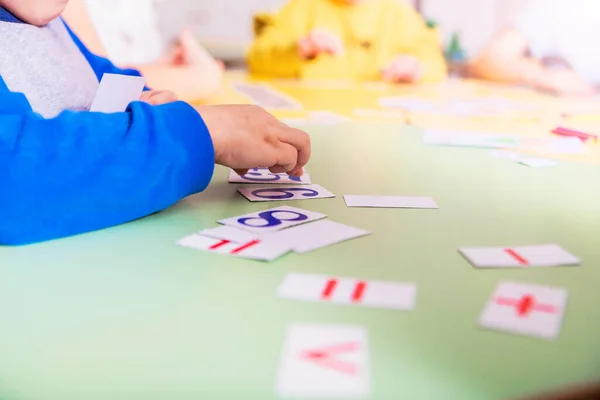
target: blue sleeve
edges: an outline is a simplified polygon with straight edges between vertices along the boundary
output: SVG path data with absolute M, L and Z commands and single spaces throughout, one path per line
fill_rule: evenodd
M 64 24 L 76 45 L 87 60 L 94 71 L 99 82 L 105 73 L 133 76 L 141 76 L 140 72 L 134 69 L 122 69 L 117 67 L 108 59 L 96 55 L 89 50 L 65 22 L 63 21 Z M 149 90 L 146 86 L 145 90 Z
M 9 92 L 0 88 L 0 198 L 0 245 L 18 245 L 53 239 L 105 228 L 137 219 L 167 208 L 184 197 L 203 190 L 211 179 L 214 167 L 214 150 L 210 135 L 201 117 L 193 107 L 182 101 L 154 107 L 141 102 L 131 103 L 127 112 L 110 114 L 64 111 L 55 118 L 45 119 L 32 111 L 27 100 L 22 94 Z

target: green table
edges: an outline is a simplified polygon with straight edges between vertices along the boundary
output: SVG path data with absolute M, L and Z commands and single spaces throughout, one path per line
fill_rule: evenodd
M 250 203 L 236 193 L 236 185 L 227 184 L 227 170 L 219 167 L 207 192 L 188 198 L 165 212 L 122 226 L 68 239 L 20 248 L 0 248 L 0 396 L 1 400 L 240 399 L 274 400 L 275 380 L 286 328 L 296 322 L 364 325 L 369 331 L 372 372 L 372 399 L 427 399 L 492 400 L 527 394 L 600 376 L 600 168 L 571 164 L 538 170 L 488 156 L 481 150 L 421 146 L 418 132 L 390 124 L 308 128 L 313 138 L 314 155 L 308 169 L 314 181 L 337 194 L 338 198 L 280 203 Z M 284 204 L 326 213 L 330 219 L 372 231 L 373 235 L 303 255 L 290 254 L 270 264 L 214 255 L 176 246 L 174 241 L 201 228 L 215 226 L 215 220 Z M 565 287 L 570 291 L 567 312 L 559 339 L 552 342 L 479 329 L 477 319 L 498 281 L 506 279 Z M 419 288 L 417 306 L 413 313 L 278 300 L 275 289 L 290 271 L 416 282 Z M 585 260 L 581 267 L 516 270 L 475 270 L 456 251 L 463 245 L 518 245 L 556 242 Z M 348 209 L 344 206 L 342 194 L 432 195 L 440 204 L 440 210 Z

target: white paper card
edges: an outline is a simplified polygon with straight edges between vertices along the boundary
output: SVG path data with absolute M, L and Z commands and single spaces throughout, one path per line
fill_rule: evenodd
M 113 113 L 124 112 L 132 101 L 139 101 L 146 83 L 145 79 L 142 77 L 121 75 L 117 74 L 104 74 L 101 80 L 98 90 L 90 108 L 91 112 Z
M 572 266 L 579 265 L 582 261 L 556 244 L 546 244 L 542 245 L 513 247 L 466 247 L 459 250 L 474 266 L 481 268 L 525 267 L 539 267 Z
M 275 174 L 270 172 L 268 168 L 255 168 L 248 171 L 248 173 L 242 176 L 238 175 L 234 170 L 230 170 L 229 181 L 231 183 L 252 183 L 275 184 L 286 184 L 290 185 L 297 184 L 310 184 L 311 180 L 309 174 L 305 171 L 301 177 L 291 176 L 285 173 Z
M 246 243 L 234 243 L 224 239 L 223 240 L 208 237 L 197 234 L 193 234 L 178 241 L 177 244 L 181 246 L 195 249 L 238 257 L 264 261 L 271 261 L 276 259 L 290 251 L 291 249 L 278 243 L 271 243 L 267 244 L 256 239 Z
M 323 110 L 321 111 L 313 111 L 309 113 L 309 122 L 313 124 L 322 125 L 334 125 L 342 123 L 346 123 L 350 121 L 350 119 L 346 117 L 327 110 Z
M 567 293 L 566 289 L 510 282 L 501 282 L 488 302 L 480 318 L 480 325 L 486 328 L 547 339 L 555 339 L 559 334 L 567 300 Z
M 224 239 L 234 243 L 246 243 L 256 239 L 258 239 L 258 235 L 254 233 L 228 226 L 221 226 L 216 228 L 206 229 L 200 232 L 200 235 L 222 240 Z
M 523 165 L 528 166 L 533 168 L 537 168 L 548 167 L 556 166 L 559 164 L 555 161 L 546 159 L 538 158 L 521 158 L 517 160 L 517 162 Z
M 260 234 L 278 231 L 298 225 L 326 218 L 325 214 L 310 211 L 288 206 L 282 206 L 267 210 L 221 220 L 217 222 L 228 226 Z
M 315 398 L 362 399 L 370 396 L 370 373 L 368 339 L 366 329 L 356 326 L 332 325 L 293 325 L 288 329 L 277 379 L 277 395 L 283 398 L 306 399 Z
M 521 154 L 515 152 L 503 150 L 492 150 L 488 152 L 489 157 L 508 159 L 517 159 L 522 156 L 521 155 Z
M 274 89 L 267 85 L 261 84 L 235 83 L 234 86 L 237 91 L 250 99 L 253 103 L 265 108 L 272 109 L 301 109 L 302 105 L 294 99 L 287 95 Z
M 388 208 L 407 208 L 430 209 L 435 209 L 439 208 L 436 202 L 430 197 L 400 196 L 374 196 L 352 195 L 343 195 L 345 202 L 348 207 L 365 207 Z
M 306 185 L 301 187 L 296 186 L 292 187 L 283 187 L 239 188 L 238 191 L 249 200 L 253 202 L 276 201 L 299 200 L 307 199 L 328 198 L 336 197 L 335 195 L 319 185 Z
M 403 310 L 409 310 L 414 309 L 417 289 L 416 285 L 408 283 L 368 280 L 361 280 L 354 278 L 342 278 L 311 274 L 289 273 L 278 289 L 278 296 L 282 298 L 305 301 L 329 302 L 346 305 L 350 304 L 376 308 Z
M 274 242 L 282 246 L 290 246 L 296 253 L 305 253 L 338 243 L 371 234 L 370 232 L 331 221 L 327 220 L 323 220 L 295 227 L 263 236 L 262 240 L 268 243 Z

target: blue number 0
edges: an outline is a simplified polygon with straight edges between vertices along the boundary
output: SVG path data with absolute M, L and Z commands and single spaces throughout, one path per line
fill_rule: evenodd
M 275 188 L 273 189 L 260 189 L 250 192 L 255 196 L 260 198 L 276 200 L 281 199 L 286 199 L 293 198 L 295 193 L 293 192 L 305 192 L 300 195 L 306 197 L 316 197 L 320 193 L 312 189 L 304 188 Z M 279 193 L 281 194 L 270 195 L 266 195 L 262 193 Z
M 260 213 L 257 217 L 250 217 L 242 218 L 238 219 L 238 223 L 251 227 L 261 228 L 265 228 L 270 227 L 281 225 L 283 221 L 304 221 L 308 219 L 306 215 L 292 211 L 278 210 L 273 211 L 268 211 Z M 286 219 L 279 217 L 274 216 L 278 213 L 291 214 L 295 216 L 294 218 Z M 266 221 L 266 225 L 255 225 L 249 222 L 252 221 Z

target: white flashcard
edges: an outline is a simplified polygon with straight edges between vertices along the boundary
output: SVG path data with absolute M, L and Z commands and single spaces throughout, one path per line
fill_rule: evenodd
M 459 249 L 463 256 L 467 259 L 475 266 L 481 268 L 500 268 L 523 267 L 540 267 L 573 266 L 580 265 L 581 260 L 554 243 L 541 245 L 512 247 L 472 247 Z
M 347 207 L 363 207 L 386 208 L 403 208 L 426 209 L 437 209 L 439 208 L 436 202 L 430 197 L 406 196 L 374 196 L 352 195 L 343 195 Z
M 436 104 L 431 101 L 418 98 L 408 97 L 387 97 L 379 99 L 379 105 L 383 107 L 394 108 L 398 108 L 410 111 L 431 111 L 436 108 Z
M 273 242 L 283 247 L 290 246 L 293 251 L 302 254 L 335 244 L 371 234 L 370 232 L 331 221 L 327 220 L 322 220 L 316 222 L 291 228 L 263 236 L 262 239 L 267 243 Z
M 346 123 L 350 121 L 350 119 L 344 116 L 332 112 L 330 111 L 325 110 L 321 111 L 313 111 L 309 113 L 309 119 L 310 123 L 320 125 L 336 125 L 342 123 Z
M 521 157 L 521 154 L 520 154 L 516 152 L 504 150 L 490 150 L 487 154 L 491 157 L 497 158 L 510 159 L 517 159 Z
M 282 206 L 276 208 L 221 220 L 216 222 L 221 224 L 255 233 L 266 233 L 278 231 L 298 225 L 322 219 L 328 217 L 324 214 L 310 211 L 288 206 Z
M 539 168 L 556 166 L 559 164 L 555 161 L 541 158 L 521 158 L 517 160 L 517 163 L 534 168 Z
M 298 102 L 289 96 L 277 91 L 269 86 L 268 85 L 260 84 L 237 83 L 233 86 L 238 92 L 246 96 L 255 104 L 268 109 L 302 109 L 302 105 Z
M 319 185 L 314 184 L 300 187 L 282 187 L 242 188 L 238 188 L 238 192 L 252 202 L 276 201 L 299 200 L 307 199 L 330 198 L 335 197 L 335 195 Z
M 224 240 L 203 236 L 200 234 L 194 234 L 177 241 L 178 245 L 199 250 L 229 255 L 237 257 L 265 261 L 271 261 L 276 259 L 290 251 L 291 249 L 278 243 L 270 243 L 268 244 L 256 239 L 246 243 L 234 243 L 228 240 Z
M 416 285 L 410 283 L 369 280 L 361 280 L 353 278 L 333 277 L 322 275 L 295 273 L 289 273 L 278 289 L 278 296 L 282 298 L 304 301 L 321 302 L 328 302 L 346 305 L 358 305 L 366 307 L 401 310 L 412 310 L 415 306 L 417 289 Z
M 522 141 L 518 138 L 505 135 L 490 134 L 475 132 L 454 131 L 428 130 L 422 134 L 422 140 L 424 144 L 432 145 L 451 146 L 485 148 L 512 148 L 514 149 L 523 147 Z
M 230 170 L 229 181 L 231 183 L 252 183 L 275 184 L 286 184 L 291 185 L 295 184 L 299 185 L 304 184 L 310 184 L 311 180 L 309 175 L 305 170 L 301 177 L 291 176 L 284 173 L 271 173 L 268 168 L 252 168 L 245 175 L 241 176 L 237 174 L 234 170 Z
M 584 143 L 578 138 L 574 137 L 558 137 L 550 139 L 544 142 L 544 147 L 540 150 L 547 151 L 554 153 L 569 154 L 583 154 L 588 153 Z
M 206 229 L 199 233 L 200 235 L 216 239 L 227 240 L 234 243 L 245 243 L 250 242 L 253 240 L 258 239 L 258 235 L 254 233 L 247 231 L 228 226 L 221 226 L 216 228 Z
M 479 320 L 481 326 L 490 329 L 531 336 L 546 339 L 555 339 L 559 334 L 568 296 L 566 289 L 526 284 L 522 284 L 511 282 L 501 282 L 488 302 Z
M 142 77 L 113 74 L 104 74 L 102 78 L 97 92 L 90 109 L 91 112 L 112 113 L 124 112 L 132 101 L 139 101 L 146 83 L 145 79 Z
M 363 109 L 359 108 L 353 110 L 353 115 L 360 117 L 373 117 L 391 119 L 400 119 L 404 118 L 403 113 L 395 110 Z
M 276 390 L 279 397 L 283 398 L 308 399 L 313 398 L 364 399 L 369 397 L 371 392 L 368 338 L 367 332 L 363 327 L 340 325 L 304 325 L 298 324 L 292 326 L 288 329 L 278 373 Z

